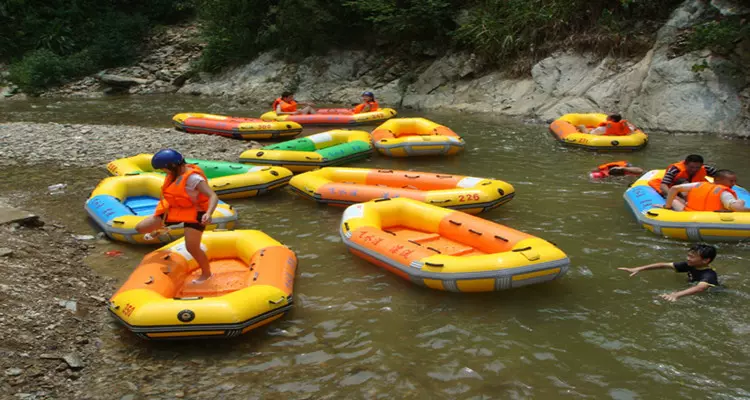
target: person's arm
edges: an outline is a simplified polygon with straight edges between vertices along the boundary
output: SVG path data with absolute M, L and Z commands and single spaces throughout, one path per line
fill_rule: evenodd
M 196 190 L 200 193 L 208 197 L 209 197 L 209 204 L 208 208 L 203 217 L 201 223 L 206 224 L 211 223 L 211 217 L 216 208 L 218 204 L 218 197 L 214 191 L 208 186 L 207 182 L 202 180 L 196 187 Z
M 660 184 L 660 189 L 662 193 L 667 193 L 671 185 L 673 184 L 675 176 L 679 173 L 678 169 L 674 167 L 670 167 L 672 168 L 668 168 L 664 175 Z
M 627 173 L 635 175 L 640 175 L 644 172 L 642 168 L 638 167 L 623 167 L 623 168 Z
M 688 192 L 696 185 L 691 183 L 687 183 L 689 184 L 676 185 L 672 187 L 668 190 L 668 193 L 664 207 L 666 209 L 672 209 L 674 201 L 678 193 Z
M 276 109 L 276 114 L 279 115 L 285 115 L 296 114 L 299 112 L 295 111 L 289 112 L 282 111 L 282 106 L 280 105 L 278 105 Z
M 681 297 L 692 295 L 703 292 L 711 287 L 709 283 L 701 281 L 694 286 L 690 288 L 677 292 L 665 294 L 660 295 L 660 297 L 666 300 L 673 302 L 677 301 Z
M 704 165 L 704 167 L 706 171 L 706 175 L 711 177 L 715 177 L 717 170 L 717 168 L 713 166 L 708 165 Z
M 630 277 L 634 276 L 642 271 L 656 269 L 673 269 L 673 263 L 655 263 L 643 266 L 630 268 L 621 267 L 617 269 L 623 271 L 630 272 Z
M 746 208 L 744 200 L 736 199 L 729 193 L 725 192 L 721 195 L 721 199 L 725 209 L 736 212 L 750 212 L 750 208 Z M 725 195 L 730 197 L 729 201 L 725 199 Z

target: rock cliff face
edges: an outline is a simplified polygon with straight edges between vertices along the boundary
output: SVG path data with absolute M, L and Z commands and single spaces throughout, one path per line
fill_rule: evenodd
M 187 82 L 178 92 L 197 95 L 237 97 L 248 101 L 271 102 L 284 88 L 294 88 L 301 99 L 346 104 L 357 101 L 360 91 L 367 89 L 374 90 L 380 101 L 389 105 L 422 109 L 447 109 L 497 113 L 546 121 L 568 112 L 620 112 L 644 129 L 673 132 L 708 132 L 732 135 L 750 136 L 750 119 L 748 82 L 746 77 L 738 78 L 723 72 L 728 62 L 702 51 L 675 55 L 671 47 L 684 29 L 692 25 L 714 5 L 698 0 L 687 0 L 658 33 L 654 45 L 641 60 L 623 60 L 610 57 L 599 59 L 592 56 L 560 52 L 538 62 L 531 71 L 531 77 L 520 79 L 510 78 L 502 72 L 487 71 L 472 54 L 454 53 L 435 60 L 406 63 L 361 51 L 337 51 L 324 56 L 309 57 L 298 63 L 288 63 L 277 59 L 270 53 L 263 54 L 250 63 L 215 76 L 203 74 Z M 692 66 L 705 64 L 709 67 L 695 73 Z

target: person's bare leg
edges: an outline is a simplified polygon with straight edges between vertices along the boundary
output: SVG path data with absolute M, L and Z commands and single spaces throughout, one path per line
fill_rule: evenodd
M 148 233 L 156 231 L 164 226 L 161 216 L 152 215 L 152 216 L 146 218 L 137 224 L 135 228 L 137 232 L 142 233 Z
M 211 277 L 210 264 L 207 256 L 200 246 L 202 236 L 203 232 L 192 228 L 185 228 L 185 242 L 187 251 L 192 255 L 200 267 L 202 272 L 201 276 L 193 281 L 193 283 L 201 283 L 207 280 Z
M 588 128 L 584 125 L 579 125 L 575 128 L 582 133 L 589 133 L 589 132 Z
M 623 168 L 626 173 L 626 174 L 635 175 L 640 175 L 644 172 L 642 168 L 636 167 L 623 167 Z
M 676 197 L 673 202 L 672 205 L 672 209 L 676 211 L 682 211 L 684 210 L 686 206 L 686 202 L 680 198 Z
M 313 108 L 309 106 L 306 106 L 302 111 L 303 114 L 315 114 L 316 112 L 317 111 Z

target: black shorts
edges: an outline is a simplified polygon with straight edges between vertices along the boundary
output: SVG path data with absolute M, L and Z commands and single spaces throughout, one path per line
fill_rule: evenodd
M 197 223 L 192 223 L 185 222 L 184 225 L 185 228 L 191 228 L 202 232 L 205 230 L 205 226 L 200 222 L 205 214 L 205 212 L 198 212 L 197 217 Z
M 613 167 L 609 169 L 609 175 L 612 176 L 624 176 L 625 174 L 625 170 L 621 167 Z

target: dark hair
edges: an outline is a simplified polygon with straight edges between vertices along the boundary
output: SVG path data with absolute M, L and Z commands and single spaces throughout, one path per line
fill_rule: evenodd
M 610 119 L 614 122 L 619 122 L 623 119 L 622 118 L 620 114 L 612 114 L 608 116 L 608 119 Z
M 722 169 L 717 171 L 716 170 L 715 177 L 722 177 L 735 176 L 736 174 L 734 171 L 726 169 Z
M 694 252 L 698 254 L 702 259 L 708 259 L 710 263 L 714 260 L 717 254 L 717 249 L 713 246 L 705 244 L 694 244 L 689 250 Z
M 281 96 L 282 98 L 294 95 L 294 92 L 289 91 L 285 91 L 283 92 L 282 92 Z
M 688 163 L 695 162 L 703 164 L 704 162 L 704 160 L 702 156 L 694 154 L 690 154 L 692 155 L 688 155 L 685 159 L 685 163 Z

